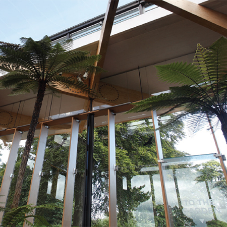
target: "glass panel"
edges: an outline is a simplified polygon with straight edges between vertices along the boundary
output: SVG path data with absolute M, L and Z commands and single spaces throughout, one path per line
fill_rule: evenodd
M 28 196 L 29 193 L 31 180 L 34 166 L 35 155 L 36 151 L 34 147 L 34 145 L 31 149 L 26 167 L 25 172 L 23 179 L 23 183 L 21 193 L 19 204 L 19 206 L 22 206 L 27 204 Z M 6 207 L 6 211 L 5 212 L 9 211 L 14 197 L 17 180 L 23 153 L 26 141 L 27 140 L 21 140 L 19 149 L 18 150 L 18 154 L 14 169 L 13 176 L 12 174 L 12 179 L 9 192 L 7 199 Z M 36 130 L 35 132 L 35 136 L 39 135 L 39 130 Z M 19 227 L 23 225 L 23 222 L 17 223 Z M 27 134 L 28 133 L 24 133 L 22 138 L 26 138 Z
M 101 127 L 96 127 L 94 133 L 94 157 L 93 161 L 94 163 L 93 168 L 92 191 L 92 212 L 91 216 L 92 220 L 92 226 L 96 227 L 97 226 L 109 226 L 109 191 L 108 182 L 109 178 L 108 171 L 108 126 L 103 126 Z M 107 116 L 100 117 L 96 117 L 93 124 L 98 125 L 101 121 L 105 125 L 107 124 Z
M 227 211 L 227 186 L 219 161 L 219 159 L 215 158 L 213 154 L 206 155 L 192 156 L 168 159 L 163 160 L 167 163 L 163 163 L 164 171 L 164 177 L 168 203 L 170 212 L 170 218 L 173 226 L 196 226 L 200 227 L 211 226 L 227 226 L 227 219 L 226 215 Z
M 94 141 L 93 168 L 92 191 L 92 202 L 91 225 L 94 226 L 109 226 L 108 209 L 108 130 L 107 126 L 95 128 L 94 133 Z M 85 188 L 85 168 L 86 152 L 87 130 L 85 130 L 79 134 L 79 138 L 77 160 L 77 172 L 75 176 L 74 199 L 74 203 L 72 219 L 72 226 L 82 226 L 83 216 L 83 208 Z M 100 122 L 104 122 L 107 123 L 107 116 L 103 117 L 99 117 L 95 118 L 94 125 L 100 125 Z
M 136 226 L 142 226 L 146 227 L 153 226 L 165 226 L 165 219 L 163 202 L 157 160 L 155 141 L 153 135 L 151 119 L 146 119 L 146 120 L 132 121 L 126 123 L 116 124 L 116 146 L 117 166 L 119 166 L 117 173 L 117 212 L 118 226 L 122 227 L 129 226 L 131 227 Z
M 72 215 L 72 226 L 82 226 L 83 216 L 83 205 L 84 201 L 85 181 L 85 166 L 86 146 L 86 130 L 83 131 L 83 132 L 79 134 L 78 139 L 77 159 L 76 168 L 77 170 L 75 176 L 74 195 L 74 203 Z
M 6 146 L 4 144 L 2 140 L 0 140 L 0 186 L 1 186 L 5 170 L 7 161 L 8 161 L 8 158 L 9 156 L 11 143 L 7 143 Z
M 163 148 L 163 152 L 164 158 L 179 157 L 187 155 L 195 155 L 202 154 L 217 153 L 217 151 L 211 131 L 206 116 L 204 118 L 196 116 L 192 116 L 190 119 L 178 120 L 172 125 L 162 127 L 160 132 L 161 134 L 161 139 Z M 165 117 L 159 117 L 159 125 L 165 124 L 166 120 L 170 118 L 172 115 Z M 169 152 L 171 152 L 172 146 L 176 149 L 175 156 L 171 156 Z M 168 139 L 168 143 L 163 142 L 166 139 Z M 175 130 L 174 134 L 170 133 Z
M 63 134 L 61 135 L 56 135 L 48 136 L 47 140 L 45 153 L 42 172 L 42 176 L 40 182 L 39 193 L 38 198 L 37 205 L 51 204 L 56 208 L 52 209 L 36 209 L 36 215 L 39 215 L 45 218 L 51 226 L 56 226 L 61 225 L 62 220 L 62 216 L 64 201 L 64 197 L 65 183 L 67 168 L 69 147 L 70 135 L 68 134 Z M 52 128 L 50 128 L 48 133 L 51 133 Z

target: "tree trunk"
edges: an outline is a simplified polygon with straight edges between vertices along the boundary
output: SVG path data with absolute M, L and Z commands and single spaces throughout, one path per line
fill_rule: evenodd
M 32 121 L 31 119 L 30 127 L 28 131 L 27 138 L 23 155 L 22 154 L 22 159 L 21 164 L 19 170 L 16 186 L 13 201 L 11 207 L 12 208 L 16 208 L 18 207 L 20 198 L 23 181 L 25 171 L 31 148 L 32 143 L 34 138 L 34 135 L 38 121 L 41 108 L 43 99 L 45 93 L 46 85 L 46 81 L 42 80 L 40 80 L 39 83 L 38 92 L 32 116 Z
M 213 214 L 214 220 L 217 220 L 217 217 L 215 211 L 215 205 L 214 207 L 212 199 L 208 184 L 207 180 L 205 180 L 206 190 L 207 188 L 208 197 L 211 203 L 212 212 Z
M 78 173 L 75 178 L 74 195 L 74 201 L 75 203 L 74 207 L 73 222 L 73 226 L 82 227 L 83 215 L 83 205 L 84 199 L 85 181 L 85 174 L 83 173 Z
M 152 200 L 153 207 L 154 221 L 155 227 L 159 226 L 158 225 L 157 214 L 156 207 L 155 194 L 153 180 L 153 174 L 151 174 L 150 177 L 151 192 Z
M 221 123 L 221 129 L 225 138 L 227 144 L 227 113 L 223 111 L 218 115 L 218 117 Z
M 178 202 L 179 209 L 182 211 L 183 209 L 182 203 L 181 202 L 179 190 L 178 183 L 176 175 L 176 170 L 174 167 L 173 172 L 173 178 L 174 180 L 176 193 Z
M 52 170 L 52 183 L 51 192 L 51 196 L 54 198 L 56 198 L 57 186 L 58 179 L 59 175 L 59 170 L 53 167 Z

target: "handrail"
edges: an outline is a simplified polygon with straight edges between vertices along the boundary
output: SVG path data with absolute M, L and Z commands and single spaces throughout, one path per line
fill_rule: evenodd
M 79 24 L 72 27 L 50 36 L 50 39 L 53 41 L 64 38 L 70 38 L 71 35 L 79 31 L 87 28 L 94 25 L 99 24 L 101 25 L 104 20 L 105 14 L 102 14 L 98 16 Z M 147 3 L 143 0 L 139 1 L 137 0 L 118 8 L 116 14 L 116 16 L 120 16 L 119 15 L 136 8 L 138 8 L 138 14 L 140 14 L 139 10 L 139 6 L 146 7 L 144 8 L 151 6 L 149 5 L 153 5 L 151 3 Z M 100 30 L 101 28 L 101 26 L 100 25 Z

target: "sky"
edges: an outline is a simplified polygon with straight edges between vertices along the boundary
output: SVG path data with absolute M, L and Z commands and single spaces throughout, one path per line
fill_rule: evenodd
M 35 40 L 39 40 L 46 35 L 50 36 L 54 34 L 83 22 L 99 15 L 105 13 L 107 6 L 108 0 L 0 0 L 1 9 L 0 18 L 1 29 L 0 30 L 0 41 L 8 42 L 13 43 L 20 43 L 20 37 L 30 37 Z M 132 1 L 133 0 L 119 0 L 119 7 Z

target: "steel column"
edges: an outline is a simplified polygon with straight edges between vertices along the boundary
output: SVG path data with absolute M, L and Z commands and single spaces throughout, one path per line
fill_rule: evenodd
M 86 167 L 85 172 L 86 170 L 85 185 L 85 195 L 84 202 L 83 221 L 83 225 L 84 227 L 88 227 L 91 226 L 91 213 L 92 193 L 92 180 L 93 162 L 93 158 L 94 138 L 94 114 L 90 114 L 88 115 L 87 124 L 87 142 L 86 161 Z
M 164 208 L 165 212 L 166 223 L 167 227 L 172 227 L 170 220 L 170 215 L 169 211 L 167 198 L 166 193 L 165 185 L 164 182 L 163 169 L 161 161 L 163 160 L 163 154 L 162 150 L 160 133 L 158 129 L 159 126 L 158 125 L 157 114 L 155 110 L 151 111 L 152 117 L 154 132 L 156 147 L 158 162 L 159 171 L 161 184 L 163 200 L 164 204 Z
M 115 138 L 115 114 L 113 114 L 109 109 L 108 112 L 108 154 L 109 174 L 109 226 L 112 227 L 112 226 L 117 227 L 117 214 L 116 210 L 117 200 L 116 179 L 116 168 L 115 170 L 116 164 L 116 157 Z
M 17 156 L 20 140 L 21 140 L 22 132 L 17 131 L 15 130 L 13 138 L 12 145 L 8 159 L 6 166 L 5 171 L 2 182 L 0 193 L 0 205 L 1 207 L 5 207 L 6 205 L 8 195 L 12 178 L 13 176 L 14 169 L 17 158 Z M 4 212 L 0 212 L 0 222 L 1 224 L 2 220 Z
M 35 206 L 37 204 L 37 200 L 39 191 L 40 181 L 41 176 L 45 151 L 47 138 L 48 136 L 48 127 L 47 127 L 42 124 L 41 127 L 41 129 L 39 135 L 39 140 L 36 155 L 32 178 L 30 188 L 27 205 L 28 204 L 30 204 Z M 28 217 L 27 220 L 32 223 L 33 223 L 34 219 L 33 217 Z M 26 227 L 31 226 L 27 224 L 25 221 L 23 226 Z
M 79 125 L 79 121 L 72 118 L 71 132 L 70 145 L 68 159 L 68 163 L 66 179 L 65 193 L 64 202 L 63 214 L 62 221 L 62 226 L 69 227 L 71 226 L 72 219 L 73 199 L 74 195 L 74 191 L 75 175 L 76 171 L 77 151 L 78 143 Z

